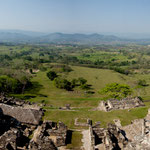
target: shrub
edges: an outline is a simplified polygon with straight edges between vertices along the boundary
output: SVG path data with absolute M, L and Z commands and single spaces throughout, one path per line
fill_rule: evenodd
M 78 80 L 80 86 L 87 83 L 87 80 L 82 77 L 79 77 Z
M 77 86 L 78 86 L 78 80 L 76 79 L 72 79 L 71 84 L 73 88 Z
M 54 81 L 54 83 L 56 87 L 61 89 L 65 89 L 69 91 L 69 90 L 73 90 L 72 89 L 71 81 L 70 83 L 68 80 L 61 78 L 55 78 Z
M 130 73 L 128 70 L 125 70 L 121 68 L 117 67 L 113 68 L 113 70 L 119 73 L 127 75 Z
M 138 85 L 141 86 L 147 86 L 148 84 L 147 85 L 146 80 L 142 79 L 144 80 L 140 79 L 138 82 Z
M 57 76 L 56 72 L 52 71 L 50 71 L 47 73 L 47 77 L 51 80 L 53 81 Z
M 86 90 L 87 90 L 91 89 L 90 88 L 87 84 L 83 84 L 79 87 Z
M 63 65 L 62 68 L 62 72 L 71 72 L 72 70 L 72 68 L 67 65 Z

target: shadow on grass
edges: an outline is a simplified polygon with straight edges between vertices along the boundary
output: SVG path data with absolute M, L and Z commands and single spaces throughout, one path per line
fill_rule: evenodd
M 43 85 L 39 84 L 39 82 L 34 81 L 33 83 L 32 81 L 32 86 L 25 91 L 26 96 L 25 97 L 29 98 L 33 98 L 37 96 L 43 97 L 47 97 L 47 95 L 41 94 L 39 93 L 40 91 L 43 87 Z
M 36 94 L 40 97 L 49 97 L 47 95 L 41 94 Z
M 13 96 L 13 97 L 25 100 L 28 100 L 34 98 L 38 96 L 41 97 L 45 97 L 43 98 L 47 97 L 47 95 L 41 94 L 40 95 L 40 91 L 43 87 L 43 85 L 42 85 L 37 82 L 32 82 L 32 84 L 29 88 L 24 91 L 24 93 L 16 94 L 11 94 L 8 96 Z
M 43 85 L 39 84 L 40 83 L 35 81 L 33 82 L 32 83 L 31 89 L 30 87 L 28 90 L 28 91 L 34 94 L 38 94 L 39 92 L 43 87 Z

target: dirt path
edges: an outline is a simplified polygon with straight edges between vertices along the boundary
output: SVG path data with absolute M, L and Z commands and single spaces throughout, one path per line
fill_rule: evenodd
M 90 150 L 91 144 L 90 134 L 89 130 L 84 130 L 82 131 L 83 137 L 82 141 L 83 143 L 83 148 L 86 150 Z

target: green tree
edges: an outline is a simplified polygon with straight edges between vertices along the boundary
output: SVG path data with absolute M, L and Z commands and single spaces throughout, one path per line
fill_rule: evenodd
M 22 84 L 17 80 L 13 78 L 6 76 L 0 76 L 0 92 L 11 93 L 20 93 L 21 92 L 20 88 L 22 87 Z
M 68 80 L 61 78 L 55 78 L 54 81 L 54 83 L 56 87 L 61 89 L 65 89 L 69 91 L 69 90 L 73 90 L 72 89 L 71 81 L 70 83 Z
M 126 97 L 132 93 L 132 91 L 129 85 L 116 83 L 110 83 L 112 84 L 107 84 L 106 87 L 105 87 L 99 92 L 102 94 L 107 94 L 108 97 L 114 98 L 118 98 L 118 99 Z
M 57 76 L 56 72 L 52 71 L 50 71 L 47 73 L 47 77 L 51 80 L 53 81 L 58 75 Z
M 78 80 L 79 84 L 82 85 L 86 84 L 87 82 L 87 80 L 82 77 L 79 77 Z
M 71 83 L 73 88 L 77 86 L 78 84 L 78 80 L 76 79 L 72 79 Z

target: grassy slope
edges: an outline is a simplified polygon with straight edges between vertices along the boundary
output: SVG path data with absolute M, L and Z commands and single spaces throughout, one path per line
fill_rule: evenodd
M 46 76 L 46 72 L 40 72 L 34 77 L 32 81 L 34 82 L 38 82 L 40 84 L 39 87 L 39 92 L 34 89 L 26 93 L 38 93 L 39 97 L 33 98 L 32 97 L 31 101 L 38 101 L 40 102 L 45 99 L 46 103 L 51 104 L 55 106 L 63 106 L 68 103 L 72 104 L 72 106 L 89 107 L 95 106 L 99 103 L 97 102 L 103 97 L 97 92 L 107 84 L 113 82 L 125 83 L 130 80 L 130 77 L 124 76 L 110 70 L 98 69 L 89 68 L 81 67 L 75 67 L 74 65 L 73 69 L 74 70 L 67 75 L 63 75 L 70 80 L 74 78 L 83 77 L 88 80 L 88 84 L 92 85 L 91 87 L 94 92 L 95 90 L 95 94 L 91 95 L 85 94 L 85 92 L 79 88 L 74 91 L 71 91 L 69 92 L 65 90 L 59 89 L 54 86 L 53 81 L 50 81 Z M 48 96 L 46 97 L 40 96 L 42 95 Z M 41 95 L 39 95 L 40 92 Z
M 44 107 L 46 108 L 45 119 L 47 119 L 55 121 L 62 121 L 71 128 L 75 128 L 74 125 L 74 120 L 76 117 L 83 118 L 89 118 L 93 120 L 93 122 L 97 121 L 101 121 L 102 125 L 102 126 L 106 126 L 107 123 L 113 121 L 113 119 L 120 118 L 122 122 L 123 125 L 129 124 L 133 119 L 142 118 L 146 115 L 147 111 L 148 107 L 149 109 L 150 102 L 146 102 L 146 107 L 133 109 L 131 111 L 125 110 L 119 110 L 106 113 L 107 112 L 96 111 L 92 111 L 92 108 L 97 106 L 99 101 L 103 97 L 97 93 L 91 96 L 84 95 L 84 91 L 77 89 L 78 91 L 77 93 L 75 92 L 68 92 L 64 90 L 58 89 L 54 86 L 52 81 L 49 80 L 46 76 L 46 72 L 40 72 L 33 78 L 33 82 L 37 82 L 41 85 L 39 85 L 39 89 L 33 89 L 33 90 L 26 93 L 27 94 L 39 95 L 36 97 L 31 99 L 31 101 L 41 102 L 43 99 L 48 104 L 53 105 L 53 107 L 48 106 Z M 130 84 L 130 87 L 134 85 L 137 78 L 145 78 L 149 83 L 149 79 L 148 76 L 138 76 L 140 75 L 132 76 L 124 76 L 109 70 L 95 69 L 80 67 L 72 67 L 74 71 L 65 76 L 69 79 L 80 77 L 83 77 L 87 79 L 89 84 L 92 84 L 95 91 L 97 91 L 102 88 L 108 83 L 114 82 L 125 83 Z M 62 111 L 57 108 L 59 107 L 69 103 L 74 107 L 79 107 L 74 109 L 77 111 Z M 148 85 L 145 90 L 150 90 Z M 81 92 L 80 95 L 78 92 Z M 46 96 L 48 97 L 44 97 L 44 95 Z M 147 94 L 148 96 L 148 91 Z

